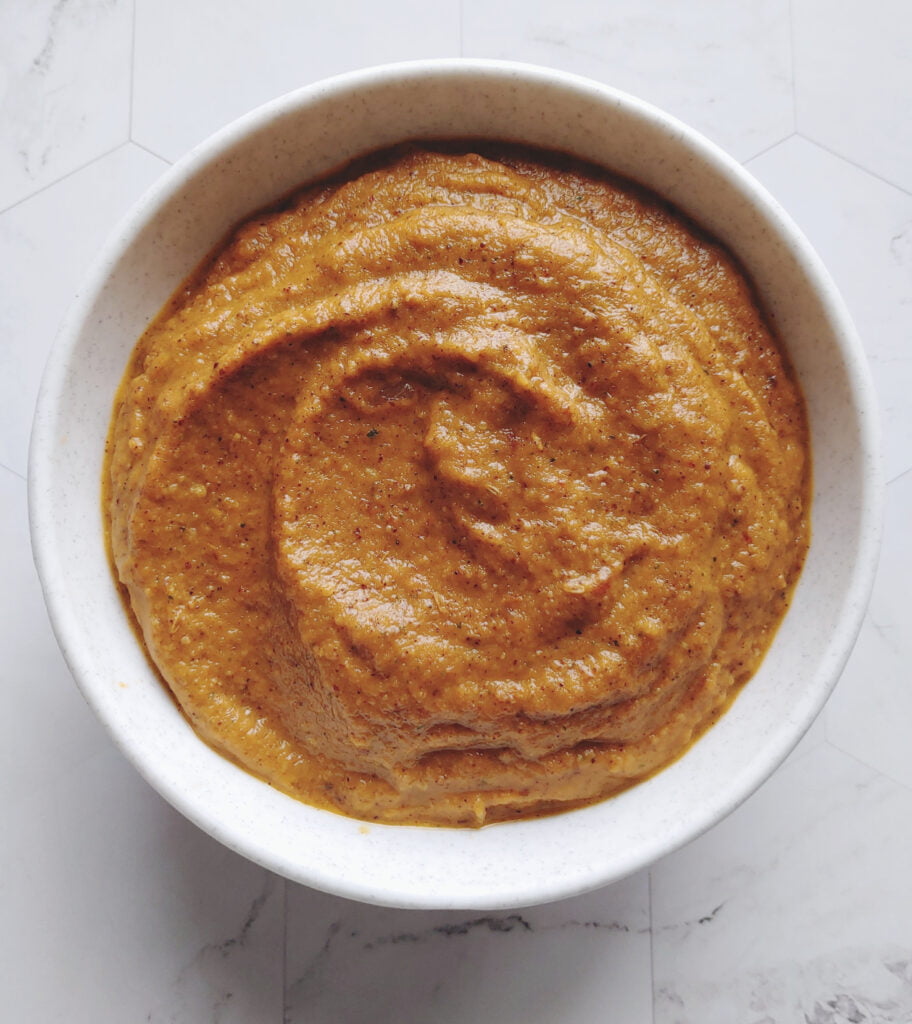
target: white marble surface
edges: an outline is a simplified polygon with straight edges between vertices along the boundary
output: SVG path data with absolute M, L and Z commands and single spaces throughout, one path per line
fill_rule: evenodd
M 0 0 L 0 638 L 4 715 L 0 717 L 0 1019 L 13 1022 L 235 1022 L 239 1024 L 432 1021 L 562 1022 L 623 1021 L 627 1024 L 850 1024 L 912 1022 L 912 617 L 907 583 L 912 575 L 912 98 L 912 6 L 905 0 L 758 0 L 754 3 L 659 0 L 458 0 L 317 5 L 293 0 Z M 209 131 L 270 96 L 333 72 L 389 60 L 460 54 L 525 59 L 576 71 L 638 93 L 683 117 L 725 146 L 771 188 L 807 232 L 843 289 L 868 351 L 882 404 L 889 488 L 884 554 L 870 612 L 846 672 L 823 716 L 779 772 L 732 816 L 688 847 L 618 885 L 563 903 L 505 913 L 407 912 L 361 906 L 291 885 L 228 852 L 173 812 L 126 764 L 83 705 L 53 641 L 29 555 L 24 481 L 31 409 L 56 325 L 76 292 L 83 270 L 118 217 L 163 168 Z

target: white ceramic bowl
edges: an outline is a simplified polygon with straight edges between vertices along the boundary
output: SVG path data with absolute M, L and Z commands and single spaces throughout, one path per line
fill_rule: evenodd
M 61 332 L 47 368 L 34 425 L 30 469 L 31 521 L 35 556 L 58 641 L 86 698 L 126 755 L 154 787 L 178 809 L 221 842 L 288 878 L 347 897 L 401 907 L 502 908 L 550 901 L 604 885 L 652 862 L 716 823 L 755 789 L 788 754 L 825 703 L 857 636 L 872 581 L 879 533 L 881 494 L 874 400 L 862 352 L 845 309 L 819 260 L 785 213 L 739 165 L 688 127 L 637 99 L 590 81 L 545 69 L 493 61 L 422 61 L 372 69 L 318 83 L 264 105 L 204 142 L 165 174 L 120 226 L 90 274 Z M 732 248 L 750 272 L 793 360 L 807 396 L 812 431 L 815 483 L 812 545 L 790 610 L 761 669 L 726 714 L 686 755 L 654 778 L 608 801 L 554 817 L 492 826 L 478 831 L 365 824 L 296 802 L 227 762 L 196 737 L 148 665 L 127 621 L 106 561 L 99 493 L 104 443 L 115 391 L 136 338 L 183 278 L 237 219 L 349 158 L 406 138 L 468 136 L 509 139 L 568 151 L 631 177 L 670 199 Z

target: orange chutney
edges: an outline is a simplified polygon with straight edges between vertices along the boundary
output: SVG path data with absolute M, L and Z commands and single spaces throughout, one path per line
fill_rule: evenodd
M 108 448 L 106 494 L 112 556 L 149 655 L 200 737 L 273 785 L 313 805 L 377 821 L 471 826 L 580 806 L 624 789 L 677 758 L 721 714 L 756 669 L 785 610 L 808 547 L 809 441 L 802 397 L 778 343 L 733 257 L 655 195 L 570 158 L 508 146 L 423 144 L 378 153 L 244 223 L 180 290 L 138 343 L 117 399 Z

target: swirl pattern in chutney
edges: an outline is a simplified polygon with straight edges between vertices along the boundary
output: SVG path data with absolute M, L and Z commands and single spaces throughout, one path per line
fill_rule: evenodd
M 119 395 L 106 460 L 111 551 L 148 652 L 198 734 L 243 766 L 304 801 L 372 821 L 473 826 L 574 807 L 609 796 L 674 761 L 721 714 L 761 661 L 787 605 L 808 545 L 809 441 L 801 393 L 745 277 L 729 253 L 652 194 L 567 158 L 508 146 L 428 144 L 380 153 L 245 223 L 183 287 L 139 342 Z

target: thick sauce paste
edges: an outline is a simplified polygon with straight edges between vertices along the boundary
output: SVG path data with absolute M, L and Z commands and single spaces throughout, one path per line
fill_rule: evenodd
M 729 254 L 653 195 L 565 158 L 507 147 L 426 145 L 381 153 L 244 224 L 183 288 L 140 340 L 119 394 L 109 442 L 107 494 L 112 555 L 148 651 L 197 733 L 243 766 L 304 801 L 363 819 L 466 826 L 555 811 L 606 797 L 644 778 L 680 755 L 723 711 L 757 667 L 786 608 L 808 544 L 809 448 L 802 396 L 747 282 Z

